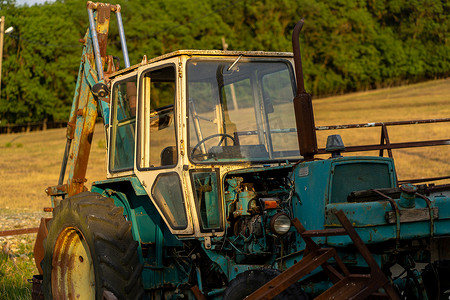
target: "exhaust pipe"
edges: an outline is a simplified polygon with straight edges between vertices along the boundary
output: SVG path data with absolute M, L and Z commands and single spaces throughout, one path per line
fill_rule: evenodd
M 292 36 L 292 42 L 294 57 L 294 63 L 297 85 L 297 92 L 294 101 L 294 107 L 299 147 L 300 153 L 304 158 L 304 160 L 310 160 L 314 159 L 314 156 L 318 151 L 313 109 L 312 104 L 312 95 L 305 92 L 301 57 L 300 50 L 299 35 L 304 23 L 303 19 L 296 24 Z

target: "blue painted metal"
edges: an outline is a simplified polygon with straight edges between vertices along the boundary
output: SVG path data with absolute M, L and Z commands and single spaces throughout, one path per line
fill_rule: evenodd
M 405 184 L 401 186 L 402 194 L 401 192 L 400 198 L 399 205 L 404 208 L 414 208 L 415 206 L 415 195 L 417 191 L 417 187 L 411 184 Z
M 168 285 L 175 286 L 179 284 L 187 283 L 192 267 L 188 266 L 188 270 L 176 263 L 176 259 L 170 260 L 169 265 L 163 263 L 163 260 L 171 256 L 166 249 L 182 248 L 184 244 L 172 235 L 167 227 L 137 178 L 133 176 L 106 180 L 93 183 L 92 191 L 114 199 L 116 206 L 124 208 L 124 215 L 131 223 L 134 239 L 139 242 L 139 246 L 137 250 L 141 261 L 144 265 L 144 269 L 142 273 L 144 288 L 149 289 L 157 289 Z
M 422 238 L 449 234 L 450 218 L 449 220 L 450 207 L 449 203 L 450 199 L 444 196 L 438 196 L 430 198 L 430 208 L 438 208 L 439 214 L 439 218 L 433 222 L 433 227 L 430 220 L 404 223 L 400 222 L 399 233 L 397 237 L 397 224 L 386 224 L 386 214 L 394 210 L 388 201 L 377 201 L 362 203 L 347 203 L 327 204 L 325 212 L 327 218 L 325 222 L 325 226 L 336 226 L 337 222 L 333 215 L 333 211 L 343 210 L 357 229 L 359 234 L 365 243 L 376 243 L 399 239 L 402 240 Z M 335 245 L 346 245 L 351 242 L 349 238 L 345 237 L 328 237 L 328 244 Z M 400 209 L 400 213 L 406 210 L 423 209 L 428 209 L 426 203 L 419 197 L 414 197 L 414 208 L 406 208 Z M 395 203 L 400 203 L 402 199 L 395 199 Z M 432 227 L 432 231 L 430 233 L 430 227 Z
M 142 196 L 147 195 L 147 194 L 144 188 L 141 184 L 138 178 L 134 176 L 125 176 L 127 177 L 114 178 L 102 181 L 97 181 L 93 182 L 93 186 L 100 187 L 100 188 L 104 186 L 112 186 L 116 184 L 125 183 L 130 183 L 133 189 L 134 193 L 138 196 Z
M 121 14 L 121 9 L 119 5 L 116 5 L 116 13 L 117 21 L 119 32 L 120 39 L 121 43 L 122 53 L 123 51 L 124 62 L 125 68 L 126 68 L 130 67 L 130 63 L 128 53 L 124 30 L 123 25 Z
M 98 41 L 97 32 L 95 26 L 95 22 L 93 9 L 88 7 L 89 27 L 89 33 L 92 41 L 96 65 L 97 70 L 98 80 L 103 80 L 104 78 L 103 69 L 103 65 L 101 59 L 99 42 Z
M 82 65 L 84 69 L 83 77 L 84 75 L 86 82 L 86 83 L 90 90 L 91 90 L 94 85 L 98 83 L 105 83 L 104 80 L 98 80 L 93 72 L 94 68 L 91 64 L 91 63 L 87 57 L 88 56 L 84 56 L 85 58 L 86 59 L 82 59 Z M 109 115 L 110 107 L 108 102 L 104 101 L 100 101 L 99 100 L 98 105 L 100 105 L 100 110 L 102 119 L 105 125 L 109 123 Z

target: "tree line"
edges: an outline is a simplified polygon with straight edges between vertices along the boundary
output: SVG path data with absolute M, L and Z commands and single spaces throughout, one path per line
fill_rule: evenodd
M 301 37 L 301 45 L 306 89 L 315 96 L 321 96 L 402 84 L 450 76 L 450 0 L 227 0 L 118 0 L 112 4 L 120 4 L 131 64 L 139 63 L 143 56 L 152 57 L 180 49 L 223 49 L 223 36 L 230 50 L 291 51 L 291 33 L 297 21 L 304 17 L 305 23 Z M 5 27 L 14 26 L 14 32 L 5 35 L 0 103 L 0 125 L 33 122 L 45 120 L 54 121 L 66 120 L 70 110 L 83 46 L 79 42 L 89 26 L 85 0 L 59 0 L 41 5 L 20 6 L 13 0 L 0 0 L 0 14 L 6 17 Z M 122 57 L 116 22 L 112 19 L 108 44 L 108 53 Z

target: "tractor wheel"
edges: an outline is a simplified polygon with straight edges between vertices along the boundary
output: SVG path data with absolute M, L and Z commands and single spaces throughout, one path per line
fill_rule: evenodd
M 228 287 L 225 291 L 223 299 L 226 300 L 239 300 L 243 299 L 272 279 L 279 275 L 279 271 L 272 269 L 256 269 L 254 270 L 250 270 L 239 274 L 232 280 L 230 282 Z M 309 298 L 307 294 L 301 289 L 300 285 L 296 283 L 292 285 L 274 298 L 272 299 L 285 299 L 289 300 L 293 299 L 302 300 L 308 300 Z
M 114 205 L 113 199 L 104 197 L 96 193 L 84 192 L 64 200 L 54 209 L 53 218 L 48 224 L 49 228 L 48 236 L 44 242 L 45 255 L 41 265 L 44 272 L 42 288 L 46 299 L 142 299 L 144 292 L 141 280 L 142 266 L 139 262 L 137 251 L 138 243 L 133 239 L 131 231 L 131 222 L 126 221 L 123 215 L 123 209 Z

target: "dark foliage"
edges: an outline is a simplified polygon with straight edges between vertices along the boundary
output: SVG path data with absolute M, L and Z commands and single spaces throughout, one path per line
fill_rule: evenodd
M 450 76 L 450 0 L 231 0 L 138 0 L 128 1 L 120 0 L 113 4 L 121 4 L 131 63 L 138 63 L 144 55 L 151 57 L 179 49 L 222 49 L 222 37 L 225 37 L 229 50 L 291 51 L 291 32 L 296 22 L 302 18 L 306 18 L 301 42 L 307 90 L 315 95 L 326 95 L 395 85 Z M 78 40 L 83 37 L 88 25 L 86 1 L 76 0 L 60 0 L 42 5 L 18 6 L 14 0 L 0 0 L 1 14 L 6 17 L 6 28 L 12 26 L 16 29 L 10 34 L 5 36 L 0 111 L 1 126 L 7 123 L 21 123 L 46 120 L 53 121 L 67 119 L 71 105 L 82 47 Z M 112 19 L 108 52 L 121 57 L 116 22 Z

